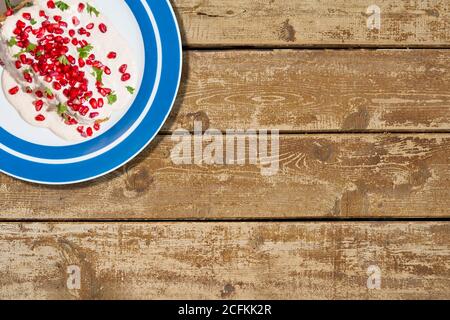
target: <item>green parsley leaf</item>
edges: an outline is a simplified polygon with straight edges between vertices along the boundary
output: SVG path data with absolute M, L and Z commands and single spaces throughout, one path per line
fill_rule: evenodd
M 36 50 L 37 46 L 36 44 L 31 43 L 30 42 L 26 48 L 26 52 L 32 52 Z
M 53 94 L 52 90 L 50 88 L 46 88 L 45 91 L 44 91 L 47 96 L 52 96 Z
M 87 4 L 86 9 L 88 13 L 92 16 L 92 14 L 95 14 L 97 18 L 100 14 L 100 13 L 96 8 L 92 6 L 88 3 Z
M 91 74 L 96 77 L 97 82 L 102 83 L 103 83 L 102 76 L 103 78 L 103 70 L 100 69 L 96 67 L 93 67 L 94 72 Z
M 113 92 L 111 93 L 107 96 L 109 106 L 110 105 L 111 105 L 115 103 L 116 101 L 117 103 L 117 95 Z
M 17 44 L 17 41 L 15 37 L 11 37 L 11 39 L 7 42 L 9 43 L 7 43 L 9 47 L 12 47 Z
M 89 55 L 90 51 L 94 50 L 93 49 L 93 46 L 91 44 L 87 44 L 87 45 L 81 48 L 78 48 L 78 51 L 80 58 L 86 59 Z
M 31 19 L 30 21 L 31 25 L 34 25 L 38 22 L 34 19 Z
M 135 90 L 136 89 L 130 86 L 127 86 L 126 88 L 130 94 L 134 94 Z
M 62 11 L 68 10 L 71 7 L 68 4 L 62 1 L 56 1 L 55 3 L 56 7 L 57 7 Z
M 68 109 L 66 105 L 61 103 L 57 105 L 57 113 L 60 115 L 62 115 L 66 113 Z
M 66 56 L 64 55 L 60 55 L 62 56 L 58 57 L 58 61 L 62 64 L 64 65 L 68 65 L 69 63 L 69 62 Z

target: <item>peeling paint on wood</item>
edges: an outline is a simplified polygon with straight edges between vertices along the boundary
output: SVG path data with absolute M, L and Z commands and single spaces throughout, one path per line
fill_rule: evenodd
M 168 131 L 180 128 L 192 130 L 194 121 L 201 121 L 204 128 L 227 129 L 278 129 L 286 131 L 306 131 L 310 132 L 325 131 L 417 131 L 450 130 L 450 64 L 449 53 L 444 50 L 430 50 L 324 51 L 320 50 L 308 51 L 283 50 L 269 51 L 232 51 L 191 51 L 185 54 L 186 65 L 179 96 L 173 112 L 163 130 Z
M 20 298 L 83 299 L 297 299 L 347 299 L 379 299 L 450 298 L 450 224 L 446 222 L 422 223 L 245 223 L 140 223 L 54 224 L 50 223 L 32 224 L 0 224 L 0 299 Z M 80 290 L 69 290 L 67 286 L 67 267 L 74 265 L 80 268 Z M 381 289 L 367 288 L 368 270 L 371 265 L 380 268 Z
M 157 138 L 150 148 L 125 167 L 105 177 L 79 185 L 62 187 L 40 186 L 17 181 L 4 175 L 0 175 L 0 218 L 5 219 L 71 219 L 75 218 L 104 219 L 128 219 L 132 218 L 159 219 L 271 218 L 318 217 L 448 217 L 450 213 L 450 134 L 402 134 L 324 135 L 281 135 L 280 141 L 279 172 L 272 176 L 262 176 L 260 165 L 253 165 L 246 161 L 247 165 L 175 165 L 171 159 L 171 151 L 175 144 L 168 136 Z
M 194 47 L 223 46 L 287 46 L 350 47 L 359 46 L 420 47 L 450 47 L 450 3 L 446 0 L 411 1 L 407 0 L 326 0 L 322 1 L 310 0 L 200 0 L 172 0 L 182 28 L 185 45 Z M 381 10 L 381 30 L 368 28 L 367 20 L 371 18 L 367 11 L 375 3 Z

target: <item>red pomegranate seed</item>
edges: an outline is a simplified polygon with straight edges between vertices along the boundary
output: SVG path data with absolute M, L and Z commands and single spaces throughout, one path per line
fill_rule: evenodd
M 35 108 L 37 112 L 40 112 L 42 109 L 44 104 L 42 100 L 38 100 L 34 102 Z
M 107 31 L 107 27 L 104 23 L 100 23 L 99 25 L 99 29 L 102 33 L 106 33 Z
M 16 62 L 15 60 L 15 65 L 17 69 L 19 69 L 23 66 L 22 65 L 21 61 L 17 60 Z
M 61 88 L 61 84 L 57 82 L 53 82 L 53 88 L 56 90 L 60 90 Z
M 129 73 L 126 73 L 122 75 L 121 80 L 124 82 L 130 80 L 131 76 Z
M 99 116 L 99 113 L 97 112 L 94 112 L 90 113 L 89 117 L 92 119 L 93 119 Z
M 115 59 L 117 57 L 117 53 L 115 52 L 110 52 L 109 54 L 108 52 L 107 58 L 110 59 Z
M 12 88 L 8 91 L 10 95 L 15 95 L 19 92 L 19 88 L 20 87 L 16 86 Z
M 91 108 L 96 109 L 98 108 L 98 104 L 96 99 L 95 98 L 91 98 L 93 99 L 90 99 L 89 104 L 93 107 Z
M 100 129 L 100 124 L 99 123 L 95 123 L 93 127 L 95 129 L 93 130 L 99 131 Z
M 124 65 L 120 66 L 119 71 L 120 73 L 124 73 L 126 72 L 128 67 L 127 64 L 122 64 Z
M 9 8 L 6 12 L 6 16 L 12 16 L 14 14 L 14 10 L 10 8 L 10 10 Z
M 93 24 L 95 23 L 90 23 L 86 25 L 86 29 L 91 30 L 93 29 L 95 25 Z
M 55 8 L 55 4 L 54 1 L 50 0 L 51 1 L 47 1 L 47 7 L 51 9 L 54 9 Z
M 83 3 L 79 3 L 78 8 L 78 12 L 81 12 L 79 13 L 83 12 L 83 11 L 85 8 L 85 4 Z
M 76 17 L 74 16 L 72 19 L 72 21 L 73 25 L 78 26 L 80 24 L 80 20 Z
M 57 22 L 60 22 L 62 19 L 62 17 L 58 15 L 56 15 L 52 18 Z
M 39 90 L 38 89 L 35 93 L 35 94 L 38 98 L 42 98 L 43 96 L 43 92 Z
M 104 102 L 103 98 L 99 98 L 98 101 L 98 108 L 102 108 L 104 106 Z
M 84 126 L 79 126 L 78 128 L 77 126 L 77 130 L 79 133 L 83 133 L 84 131 Z
M 105 74 L 107 75 L 111 75 L 111 71 L 109 67 L 105 66 L 104 69 Z
M 31 20 L 31 14 L 29 13 L 24 13 L 23 12 L 22 17 L 27 20 Z
M 22 21 L 20 20 L 19 19 L 16 23 L 17 28 L 21 29 L 25 28 L 26 24 Z
M 93 131 L 91 127 L 88 127 L 86 131 L 86 133 L 90 138 L 93 134 Z
M 44 116 L 41 114 L 40 114 L 36 116 L 35 119 L 36 121 L 41 122 L 45 121 L 45 116 Z
M 44 10 L 40 10 L 39 12 L 39 16 L 42 17 L 46 17 L 45 11 Z

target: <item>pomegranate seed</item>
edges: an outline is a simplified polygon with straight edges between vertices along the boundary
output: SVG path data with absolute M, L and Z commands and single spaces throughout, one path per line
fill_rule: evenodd
M 85 4 L 83 3 L 79 3 L 78 8 L 78 12 L 81 12 L 79 13 L 83 12 L 83 11 L 85 8 Z
M 98 104 L 96 99 L 95 98 L 91 98 L 93 99 L 90 99 L 89 104 L 93 107 L 91 108 L 96 109 L 98 108 Z
M 124 82 L 130 80 L 131 76 L 129 73 L 126 73 L 122 75 L 121 80 Z
M 79 133 L 83 133 L 84 131 L 84 126 L 79 126 L 78 128 L 77 126 L 77 130 Z
M 111 71 L 109 67 L 105 66 L 104 69 L 104 71 L 106 75 L 110 75 L 111 73 Z
M 54 1 L 50 0 L 51 1 L 47 1 L 47 7 L 51 9 L 54 9 L 55 8 L 55 4 Z
M 61 84 L 57 82 L 53 82 L 53 88 L 56 90 L 60 90 L 61 88 Z
M 39 12 L 39 16 L 42 17 L 46 17 L 45 11 L 44 10 L 40 10 Z
M 24 21 L 19 20 L 16 22 L 16 24 L 17 28 L 22 29 L 27 25 L 23 22 Z
M 99 98 L 98 101 L 98 108 L 102 108 L 104 106 L 104 102 L 103 98 Z
M 90 24 L 86 25 L 86 29 L 91 30 L 93 29 L 95 25 L 93 24 L 95 23 L 88 23 Z
M 91 127 L 88 127 L 86 131 L 86 133 L 90 138 L 93 134 L 93 131 Z
M 19 88 L 20 87 L 16 86 L 12 88 L 8 91 L 10 95 L 15 95 L 19 92 Z
M 15 60 L 15 66 L 18 70 L 19 69 L 23 66 L 22 65 L 21 61 L 17 60 L 16 62 Z
M 93 130 L 99 131 L 100 129 L 100 124 L 99 123 L 95 123 L 93 127 L 95 129 Z
M 7 10 L 6 15 L 7 16 L 12 16 L 14 13 L 13 8 L 12 10 L 11 8 Z
M 123 64 L 121 67 L 120 65 L 119 72 L 123 74 L 124 73 L 126 72 L 128 67 L 127 64 Z
M 80 24 L 80 20 L 76 17 L 74 16 L 72 19 L 72 21 L 73 25 L 78 26 Z
M 60 22 L 62 19 L 62 17 L 58 15 L 56 15 L 52 18 L 57 22 Z
M 22 17 L 27 20 L 31 20 L 31 14 L 29 13 L 24 13 L 23 12 Z
M 117 57 L 117 53 L 115 52 L 110 52 L 109 54 L 108 52 L 107 58 L 110 59 L 115 59 Z
M 43 92 L 39 90 L 38 89 L 35 93 L 35 94 L 38 98 L 42 98 L 43 96 Z
M 102 33 L 106 33 L 107 31 L 107 27 L 104 23 L 100 23 L 99 25 L 99 29 Z
M 35 119 L 36 121 L 41 122 L 45 121 L 45 116 L 44 116 L 41 114 L 40 114 L 36 116 Z
M 35 108 L 37 112 L 40 112 L 42 109 L 44 104 L 42 100 L 38 100 L 34 102 Z
M 97 112 L 94 112 L 90 113 L 89 117 L 92 119 L 93 119 L 99 116 L 99 113 Z

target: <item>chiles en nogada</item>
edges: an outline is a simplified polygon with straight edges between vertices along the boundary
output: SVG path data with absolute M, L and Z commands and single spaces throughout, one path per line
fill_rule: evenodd
M 122 110 L 130 105 L 134 97 L 138 80 L 135 63 L 136 58 L 125 38 L 121 36 L 97 7 L 94 1 L 85 2 L 72 0 L 56 1 L 37 0 L 31 1 L 24 1 L 14 6 L 7 0 L 7 12 L 1 17 L 0 36 L 0 60 L 4 67 L 2 83 L 7 99 L 17 110 L 24 120 L 33 125 L 48 128 L 61 137 L 67 140 L 81 141 L 101 133 L 103 125 L 111 118 L 112 113 Z

